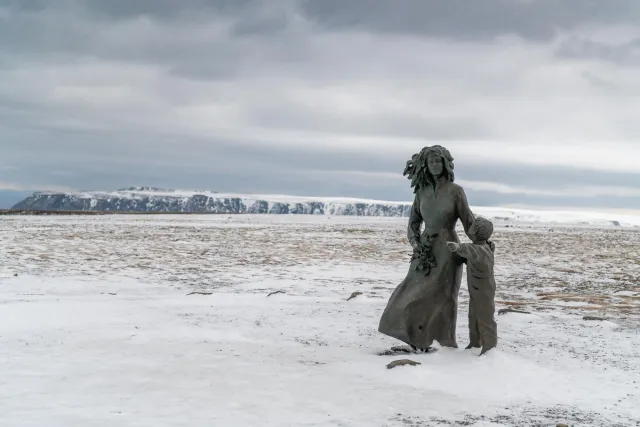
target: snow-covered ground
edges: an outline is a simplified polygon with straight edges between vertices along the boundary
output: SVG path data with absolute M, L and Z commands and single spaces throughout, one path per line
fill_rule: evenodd
M 640 233 L 635 228 L 569 228 L 539 224 L 498 224 L 495 237 L 497 252 L 498 309 L 513 307 L 531 314 L 508 313 L 498 317 L 500 347 L 483 358 L 462 349 L 466 343 L 467 292 L 462 288 L 458 327 L 460 350 L 443 349 L 433 354 L 408 356 L 422 365 L 385 369 L 390 361 L 403 358 L 376 354 L 398 343 L 376 332 L 378 320 L 390 293 L 405 275 L 409 257 L 405 234 L 406 218 L 283 216 L 153 216 L 1 217 L 0 227 L 0 426 L 500 426 L 626 426 L 640 426 Z M 608 317 L 606 321 L 583 321 L 585 314 Z M 353 291 L 364 293 L 347 302 Z

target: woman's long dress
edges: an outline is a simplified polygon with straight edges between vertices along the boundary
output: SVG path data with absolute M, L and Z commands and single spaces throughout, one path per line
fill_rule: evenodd
M 424 270 L 415 269 L 420 260 L 413 257 L 406 277 L 394 291 L 380 320 L 378 331 L 418 348 L 426 350 L 436 339 L 442 346 L 457 347 L 456 336 L 457 305 L 462 273 L 462 259 L 450 252 L 446 246 L 447 241 L 460 242 L 454 228 L 459 218 L 467 234 L 474 219 L 463 189 L 458 185 L 441 178 L 434 186 L 428 185 L 419 189 L 416 193 L 408 225 L 409 242 L 424 242 L 432 235 L 432 254 L 435 258 L 436 265 L 426 275 Z M 425 230 L 420 234 L 421 223 L 425 223 Z

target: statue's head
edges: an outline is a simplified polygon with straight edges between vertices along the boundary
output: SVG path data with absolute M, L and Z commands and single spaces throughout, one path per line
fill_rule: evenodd
M 441 178 L 454 182 L 454 169 L 453 158 L 447 149 L 439 145 L 425 147 L 418 153 L 413 155 L 411 160 L 407 162 L 403 175 L 407 175 L 416 191 L 418 188 L 426 186 L 430 184 L 434 185 L 437 180 Z
M 477 217 L 473 221 L 468 233 L 471 238 L 476 242 L 480 241 L 480 242 L 489 240 L 493 232 L 493 223 L 487 219 L 481 217 Z

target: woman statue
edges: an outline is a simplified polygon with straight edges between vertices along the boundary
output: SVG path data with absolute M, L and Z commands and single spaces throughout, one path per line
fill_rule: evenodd
M 413 250 L 409 271 L 404 279 L 392 294 L 379 323 L 379 332 L 407 343 L 415 350 L 427 352 L 435 339 L 442 346 L 457 348 L 456 335 L 457 305 L 462 273 L 462 259 L 448 250 L 446 241 L 459 242 L 455 227 L 459 218 L 467 234 L 474 219 L 463 189 L 454 182 L 453 158 L 446 148 L 436 145 L 424 148 L 408 162 L 404 173 L 411 180 L 415 195 L 408 226 L 408 237 Z M 421 234 L 422 223 L 425 229 Z

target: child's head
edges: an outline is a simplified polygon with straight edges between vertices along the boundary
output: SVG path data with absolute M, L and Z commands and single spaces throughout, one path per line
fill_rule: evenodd
M 493 226 L 492 222 L 482 217 L 477 217 L 473 222 L 470 228 L 469 233 L 474 242 L 481 241 L 487 241 L 491 236 L 493 232 Z

